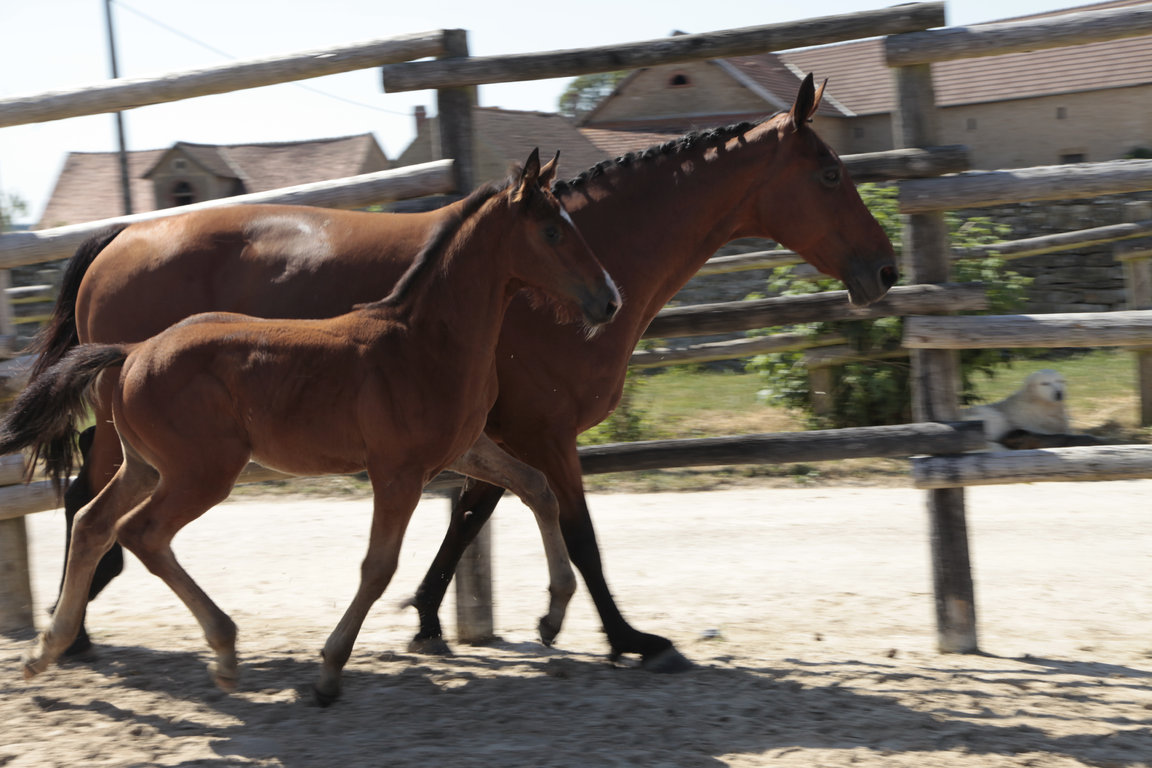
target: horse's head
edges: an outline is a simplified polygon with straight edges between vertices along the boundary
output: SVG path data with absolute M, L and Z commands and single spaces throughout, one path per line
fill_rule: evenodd
M 513 266 L 513 274 L 522 283 L 566 304 L 578 306 L 584 320 L 593 331 L 613 319 L 621 304 L 621 297 L 615 284 L 595 256 L 563 206 L 550 190 L 555 173 L 559 154 L 542 169 L 537 148 L 532 153 L 510 188 L 508 200 L 517 215 L 517 231 L 525 240 L 525 247 L 515 249 L 520 255 Z
M 852 305 L 865 306 L 882 298 L 899 277 L 894 251 L 889 239 L 862 201 L 843 163 L 837 155 L 815 132 L 808 123 L 821 102 L 825 84 L 814 88 L 813 75 L 804 78 L 792 109 L 764 123 L 763 130 L 775 132 L 778 148 L 773 164 L 770 185 L 766 184 L 760 195 L 758 216 L 761 228 L 778 242 L 795 251 L 819 270 L 842 281 L 847 287 Z

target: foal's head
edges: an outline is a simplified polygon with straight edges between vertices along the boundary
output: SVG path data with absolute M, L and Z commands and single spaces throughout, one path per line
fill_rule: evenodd
M 616 286 L 593 254 L 571 218 L 550 189 L 556 170 L 558 155 L 542 169 L 537 148 L 532 153 L 522 169 L 516 172 L 507 191 L 507 203 L 513 214 L 513 231 L 508 242 L 517 244 L 511 249 L 513 277 L 526 286 L 566 305 L 575 304 L 592 332 L 612 320 L 621 304 L 621 298 Z

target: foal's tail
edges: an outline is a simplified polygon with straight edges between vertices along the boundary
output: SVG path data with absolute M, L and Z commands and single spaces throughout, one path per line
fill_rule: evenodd
M 51 317 L 46 325 L 39 331 L 29 347 L 29 353 L 38 355 L 29 372 L 29 387 L 33 387 L 79 343 L 76 321 L 76 303 L 81 283 L 93 261 L 128 225 L 120 224 L 104 229 L 91 236 L 81 244 L 66 266 L 57 300 Z M 65 478 L 71 474 L 74 458 L 75 434 L 63 431 L 50 437 L 46 436 L 35 443 L 34 458 L 43 458 L 46 470 L 59 491 Z
M 88 393 L 97 376 L 106 369 L 122 364 L 127 357 L 129 345 L 101 344 L 87 344 L 76 347 L 58 362 L 31 381 L 14 402 L 0 424 L 0 456 L 27 448 L 32 450 L 29 474 L 38 459 L 43 459 L 46 471 L 59 492 L 64 479 L 71 472 L 72 456 L 71 446 L 80 419 L 87 415 L 89 407 Z M 53 449 L 61 444 L 69 447 L 62 453 Z

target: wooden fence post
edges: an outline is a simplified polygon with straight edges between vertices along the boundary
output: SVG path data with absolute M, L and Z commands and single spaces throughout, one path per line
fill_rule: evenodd
M 973 583 L 971 574 L 965 513 L 965 495 L 963 487 L 927 491 L 938 636 L 937 644 L 940 652 L 973 652 L 978 651 Z M 954 421 L 957 417 L 959 370 L 958 353 L 950 350 L 912 349 L 910 353 L 913 379 L 913 418 L 917 421 Z M 895 141 L 898 147 L 923 147 L 937 144 L 939 134 L 937 112 L 930 64 L 918 64 L 893 69 L 898 100 L 894 123 Z M 904 269 L 907 279 L 914 283 L 947 283 L 950 270 L 950 250 L 943 212 L 933 212 L 904 215 Z
M 0 520 L 0 633 L 10 633 L 34 629 L 31 583 L 28 553 L 27 532 L 25 518 L 21 517 Z M 15 334 L 13 314 L 8 298 L 7 289 L 10 283 L 9 270 L 0 270 L 0 335 Z M 0 406 L 0 413 L 7 409 Z
M 1131 310 L 1152 309 L 1152 240 L 1145 239 L 1118 243 L 1112 247 L 1116 258 L 1123 264 L 1126 296 L 1126 308 Z M 1139 422 L 1141 426 L 1152 426 L 1152 349 L 1142 349 L 1135 352 L 1140 402 Z M 1125 205 L 1124 218 L 1125 222 L 1137 222 L 1152 219 L 1152 201 L 1134 201 Z
M 464 553 L 457 567 L 454 579 L 456 600 L 457 638 L 459 642 L 476 645 L 490 642 L 495 638 L 493 608 L 491 526 L 485 525 L 473 543 Z M 476 187 L 475 153 L 473 123 L 473 109 L 477 102 L 477 89 L 473 87 L 443 88 L 437 91 L 438 119 L 442 157 L 453 159 L 457 193 L 464 196 Z M 466 29 L 444 30 L 445 58 L 467 58 L 469 54 Z

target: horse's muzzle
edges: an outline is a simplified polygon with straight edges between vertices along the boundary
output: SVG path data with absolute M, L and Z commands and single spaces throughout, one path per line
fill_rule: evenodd
M 864 307 L 874 303 L 884 297 L 888 291 L 899 279 L 899 272 L 896 266 L 890 262 L 877 268 L 865 268 L 845 277 L 844 282 L 849 294 L 849 301 L 853 306 Z

